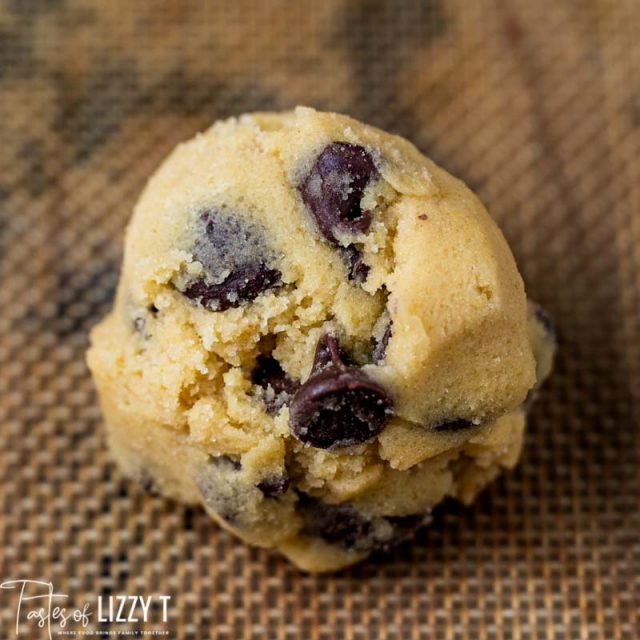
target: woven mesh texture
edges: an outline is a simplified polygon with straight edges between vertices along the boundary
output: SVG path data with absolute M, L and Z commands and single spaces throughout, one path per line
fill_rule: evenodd
M 116 593 L 171 594 L 169 638 L 271 639 L 636 639 L 640 606 L 640 4 L 635 0 L 466 0 L 305 2 L 241 0 L 225 3 L 181 1 L 4 0 L 0 2 L 0 445 L 0 580 L 24 578 L 47 580 L 77 603 Z M 479 193 L 509 239 L 532 296 L 550 310 L 557 323 L 561 343 L 556 369 L 533 412 L 521 465 L 489 488 L 470 509 L 449 505 L 412 544 L 334 576 L 305 576 L 271 552 L 249 548 L 216 527 L 202 512 L 150 496 L 122 477 L 109 460 L 95 393 L 84 362 L 88 329 L 108 310 L 117 280 L 124 226 L 146 178 L 173 146 L 218 118 L 246 111 L 287 108 L 299 103 L 342 112 L 406 136 Z M 0 590 L 0 638 L 14 638 L 15 594 Z

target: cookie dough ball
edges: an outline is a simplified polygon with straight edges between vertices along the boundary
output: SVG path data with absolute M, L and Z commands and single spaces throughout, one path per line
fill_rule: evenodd
M 550 368 L 554 338 L 540 311 L 528 311 L 523 283 L 505 239 L 476 197 L 462 184 L 424 157 L 407 141 L 339 115 L 298 108 L 290 113 L 248 115 L 214 124 L 209 130 L 177 148 L 149 181 L 127 230 L 124 262 L 114 309 L 93 332 L 88 360 L 98 388 L 113 454 L 124 472 L 165 495 L 189 503 L 201 503 L 216 521 L 249 543 L 277 548 L 305 570 L 322 571 L 346 566 L 407 537 L 429 520 L 431 509 L 449 495 L 467 502 L 501 469 L 516 464 L 522 441 L 526 401 Z

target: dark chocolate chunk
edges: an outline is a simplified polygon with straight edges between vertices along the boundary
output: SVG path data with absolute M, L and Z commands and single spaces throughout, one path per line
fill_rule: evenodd
M 373 350 L 372 357 L 373 361 L 377 363 L 382 362 L 385 358 L 387 346 L 392 335 L 392 324 L 393 323 L 389 322 L 386 327 L 384 332 L 381 338 L 375 345 Z
M 301 440 L 317 447 L 326 449 L 339 446 L 346 446 L 364 442 L 377 435 L 391 418 L 393 411 L 392 401 L 383 388 L 361 370 L 351 367 L 328 366 L 319 372 L 312 375 L 300 388 L 295 395 L 290 406 L 289 426 L 292 433 Z
M 457 419 L 441 423 L 435 426 L 434 429 L 438 431 L 459 431 L 465 429 L 472 428 L 477 425 L 470 421 L 465 419 Z
M 361 251 L 353 245 L 350 245 L 346 247 L 341 247 L 341 253 L 348 270 L 348 279 L 360 284 L 366 281 L 366 279 L 370 270 L 369 266 L 364 262 Z
M 267 498 L 275 498 L 285 493 L 289 487 L 289 477 L 285 474 L 266 478 L 257 483 L 257 487 Z
M 285 373 L 280 364 L 276 359 L 270 356 L 260 355 L 257 359 L 255 368 L 252 373 L 252 382 L 266 391 L 262 396 L 268 413 L 272 415 L 277 414 L 281 407 L 288 404 L 292 396 L 300 386 L 299 382 L 291 378 Z
M 372 158 L 368 151 L 363 147 L 346 142 L 335 142 L 328 145 L 320 154 L 311 170 L 298 187 L 305 204 L 312 214 L 319 229 L 325 238 L 333 243 L 339 243 L 335 233 L 346 232 L 366 232 L 371 224 L 371 216 L 369 212 L 361 210 L 360 203 L 365 189 L 378 173 Z
M 196 222 L 197 239 L 192 249 L 193 258 L 204 266 L 204 275 L 179 287 L 180 291 L 187 297 L 213 311 L 223 311 L 253 300 L 261 294 L 282 285 L 280 272 L 273 266 L 275 258 L 266 241 L 263 229 L 256 224 L 231 214 L 224 210 L 208 210 L 201 213 Z

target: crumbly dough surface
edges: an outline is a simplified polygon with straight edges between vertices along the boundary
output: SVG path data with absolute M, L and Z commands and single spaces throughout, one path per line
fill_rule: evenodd
M 406 537 L 427 521 L 432 508 L 449 495 L 468 503 L 488 481 L 517 462 L 532 391 L 550 371 L 555 338 L 547 317 L 526 299 L 523 283 L 504 237 L 477 198 L 461 183 L 426 158 L 405 140 L 340 115 L 300 107 L 291 112 L 250 114 L 214 124 L 209 130 L 178 146 L 151 178 L 136 207 L 126 235 L 125 256 L 114 309 L 92 332 L 88 361 L 98 388 L 112 452 L 124 472 L 172 498 L 202 505 L 223 526 L 251 544 L 276 547 L 304 570 L 323 571 L 347 566 Z

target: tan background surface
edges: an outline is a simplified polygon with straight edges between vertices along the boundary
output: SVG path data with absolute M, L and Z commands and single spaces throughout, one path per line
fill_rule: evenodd
M 180 1 L 0 0 L 0 471 L 1 483 L 0 580 L 23 578 L 50 580 L 76 604 L 112 593 L 171 594 L 170 638 L 444 638 L 630 639 L 637 637 L 640 607 L 640 4 L 635 0 L 483 0 L 264 2 L 237 0 L 224 4 Z M 144 180 L 173 145 L 220 117 L 248 110 L 286 108 L 299 103 L 341 111 L 404 135 L 476 190 L 505 230 L 533 295 L 553 313 L 559 329 L 561 349 L 556 372 L 533 413 L 521 467 L 495 484 L 470 510 L 450 505 L 430 528 L 392 554 L 334 576 L 304 576 L 270 552 L 247 548 L 220 530 L 202 513 L 147 495 L 109 464 L 94 391 L 83 360 L 88 330 L 108 308 L 117 278 L 123 229 Z M 0 639 L 11 638 L 16 594 L 0 590 Z

